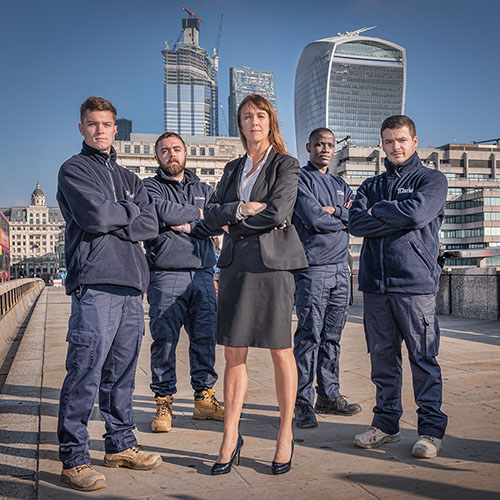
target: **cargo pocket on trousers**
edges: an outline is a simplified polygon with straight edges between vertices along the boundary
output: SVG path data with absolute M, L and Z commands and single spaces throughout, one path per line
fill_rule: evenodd
M 88 368 L 92 368 L 94 363 L 96 342 L 96 332 L 76 329 L 69 329 L 67 335 L 66 340 L 68 343 L 68 351 L 66 361 L 66 368 L 67 370 L 72 367 L 76 367 L 80 369 Z
M 425 315 L 423 319 L 424 323 L 424 341 L 423 350 L 425 357 L 433 357 L 438 355 L 439 347 L 439 331 L 440 330 L 436 329 L 435 316 L 433 315 Z

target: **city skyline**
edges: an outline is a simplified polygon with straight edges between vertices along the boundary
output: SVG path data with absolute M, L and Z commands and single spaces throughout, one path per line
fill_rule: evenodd
M 81 137 L 78 132 L 79 106 L 88 95 L 101 95 L 111 100 L 118 110 L 118 117 L 132 120 L 135 132 L 161 133 L 163 129 L 162 79 L 163 71 L 161 51 L 165 40 L 172 44 L 179 34 L 183 2 L 147 0 L 139 5 L 135 2 L 111 0 L 105 3 L 90 0 L 83 5 L 54 0 L 43 3 L 27 0 L 21 4 L 7 3 L 3 10 L 5 25 L 0 34 L 4 49 L 0 56 L 5 75 L 1 82 L 2 116 L 0 122 L 2 183 L 0 187 L 0 205 L 7 206 L 26 203 L 26 186 L 41 181 L 50 204 L 54 203 L 58 169 L 64 160 L 81 149 Z M 367 26 L 378 25 L 370 34 L 406 47 L 408 61 L 406 111 L 416 122 L 421 146 L 492 139 L 500 135 L 497 124 L 500 109 L 497 91 L 499 71 L 496 61 L 500 41 L 495 32 L 500 7 L 480 0 L 470 9 L 467 2 L 432 2 L 425 0 L 416 5 L 403 5 L 394 1 L 358 0 L 343 4 L 321 1 L 305 6 L 299 1 L 272 4 L 257 0 L 250 5 L 221 0 L 209 2 L 197 0 L 186 5 L 204 21 L 201 27 L 200 45 L 210 51 L 215 44 L 220 16 L 224 12 L 224 23 L 220 45 L 219 102 L 226 105 L 228 93 L 228 69 L 233 66 L 248 66 L 274 72 L 279 118 L 290 152 L 296 155 L 293 105 L 294 75 L 301 52 L 308 43 Z M 92 24 L 99 16 L 110 21 Z M 227 133 L 220 118 L 221 133 Z
M 315 41 L 304 48 L 297 69 L 295 79 L 295 118 L 296 144 L 307 143 L 311 130 L 321 127 L 328 127 L 334 134 L 337 142 L 336 149 L 348 144 L 356 146 L 374 146 L 380 143 L 380 125 L 387 116 L 404 114 L 406 78 L 406 56 L 404 47 L 382 39 L 363 35 L 367 29 Z M 307 151 L 297 150 L 299 160 L 303 165 L 308 159 Z

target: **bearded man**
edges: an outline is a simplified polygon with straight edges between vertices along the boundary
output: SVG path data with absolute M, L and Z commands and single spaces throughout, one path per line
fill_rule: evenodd
M 156 414 L 151 427 L 153 432 L 170 432 L 173 415 L 173 396 L 176 392 L 176 348 L 183 325 L 189 337 L 189 349 L 191 384 L 194 391 L 194 406 L 193 419 L 224 421 L 224 409 L 215 397 L 213 387 L 218 378 L 215 370 L 216 294 L 213 279 L 213 269 L 216 261 L 212 236 L 220 233 L 209 230 L 203 220 L 203 210 L 213 191 L 212 187 L 202 182 L 192 170 L 186 169 L 187 148 L 182 138 L 176 133 L 166 132 L 157 139 L 155 146 L 155 158 L 159 165 L 156 175 L 144 180 L 144 186 L 155 202 L 159 225 L 159 233 L 157 237 L 144 243 L 150 270 L 150 282 L 147 293 L 149 303 L 150 328 L 153 341 L 151 345 L 151 365 L 152 379 L 151 388 L 156 398 Z

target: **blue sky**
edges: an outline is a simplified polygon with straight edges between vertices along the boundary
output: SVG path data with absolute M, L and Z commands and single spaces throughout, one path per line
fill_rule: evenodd
M 244 65 L 275 72 L 278 113 L 290 153 L 296 153 L 294 126 L 293 93 L 296 66 L 304 46 L 315 40 L 367 26 L 378 25 L 368 35 L 398 43 L 406 48 L 408 61 L 406 113 L 415 120 L 421 146 L 489 139 L 500 137 L 500 66 L 499 3 L 485 0 L 472 2 L 440 0 L 414 0 L 410 2 L 387 0 L 266 1 L 190 0 L 87 0 L 79 2 L 70 0 L 12 0 L 2 2 L 0 26 L 0 172 L 0 206 L 18 205 L 27 202 L 36 182 L 40 182 L 50 204 L 54 204 L 58 169 L 62 162 L 81 148 L 81 138 L 77 129 L 79 104 L 89 95 L 98 95 L 110 99 L 117 108 L 119 117 L 132 119 L 134 132 L 162 133 L 162 80 L 163 74 L 161 50 L 164 40 L 174 41 L 180 33 L 184 4 L 202 19 L 200 42 L 210 53 L 214 46 L 221 12 L 225 17 L 220 46 L 219 99 L 227 111 L 228 75 L 230 66 Z M 227 132 L 221 116 L 221 132 Z

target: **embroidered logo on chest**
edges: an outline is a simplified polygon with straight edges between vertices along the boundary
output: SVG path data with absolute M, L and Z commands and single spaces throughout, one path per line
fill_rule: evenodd
M 399 189 L 398 187 L 397 193 L 400 194 L 408 193 L 412 193 L 414 192 L 414 188 L 412 187 L 406 188 L 400 187 Z
M 337 194 L 343 196 L 344 194 L 345 193 L 341 190 L 337 190 Z

